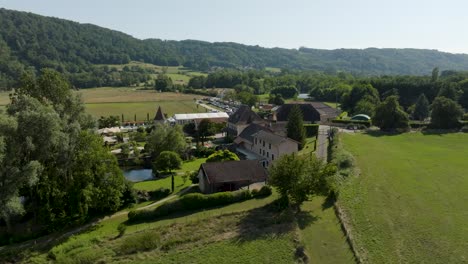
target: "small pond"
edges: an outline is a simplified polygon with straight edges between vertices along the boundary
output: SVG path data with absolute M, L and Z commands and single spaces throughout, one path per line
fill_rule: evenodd
M 151 169 L 133 169 L 131 170 L 124 170 L 123 173 L 126 179 L 130 180 L 128 181 L 136 182 L 148 180 L 153 178 L 152 171 Z

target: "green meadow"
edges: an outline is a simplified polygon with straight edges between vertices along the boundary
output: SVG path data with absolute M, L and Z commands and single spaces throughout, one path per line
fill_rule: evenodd
M 353 239 L 362 257 L 369 263 L 464 263 L 468 261 L 468 143 L 468 134 L 457 133 L 449 134 L 435 134 L 409 133 L 398 135 L 386 135 L 378 133 L 370 134 L 343 134 L 343 146 L 354 155 L 359 172 L 348 181 L 340 192 L 339 200 L 346 213 L 352 228 Z

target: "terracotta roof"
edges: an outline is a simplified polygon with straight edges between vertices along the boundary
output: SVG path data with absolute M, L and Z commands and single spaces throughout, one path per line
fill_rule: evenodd
M 236 112 L 231 115 L 228 120 L 228 122 L 236 124 L 247 124 L 251 123 L 255 121 L 262 121 L 263 119 L 256 114 L 256 113 L 252 111 L 250 107 L 246 105 L 241 105 Z
M 162 112 L 160 105 L 157 110 L 156 114 L 154 118 L 155 121 L 165 121 L 166 119 L 163 113 Z
M 267 180 L 267 172 L 261 165 L 258 161 L 254 160 L 240 160 L 242 161 L 237 161 L 215 162 L 205 163 L 200 166 L 200 169 L 203 170 L 210 184 L 216 183 L 235 182 L 246 181 L 255 182 L 259 182 Z

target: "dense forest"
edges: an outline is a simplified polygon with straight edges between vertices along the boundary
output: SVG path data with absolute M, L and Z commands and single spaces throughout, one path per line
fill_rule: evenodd
M 124 72 L 95 66 L 99 64 L 124 64 L 135 60 L 165 66 L 186 66 L 197 70 L 208 71 L 214 68 L 250 68 L 261 69 L 267 67 L 307 70 L 329 73 L 346 72 L 359 76 L 382 75 L 426 75 L 435 67 L 445 70 L 468 70 L 468 55 L 443 53 L 433 50 L 399 49 L 377 49 L 373 48 L 361 50 L 345 49 L 334 50 L 265 48 L 234 43 L 212 43 L 192 40 L 176 41 L 168 41 L 157 39 L 140 40 L 126 34 L 89 24 L 83 24 L 56 18 L 46 17 L 29 13 L 0 9 L 0 88 L 9 88 L 17 86 L 19 78 L 25 71 L 36 73 L 42 68 L 52 68 L 66 75 L 73 85 L 79 88 L 104 85 L 115 86 L 123 86 L 144 81 L 148 78 L 146 73 L 142 73 L 140 69 Z

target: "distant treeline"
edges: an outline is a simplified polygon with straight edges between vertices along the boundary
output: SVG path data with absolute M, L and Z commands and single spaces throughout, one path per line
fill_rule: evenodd
M 119 76 L 114 72 L 107 71 L 95 66 L 99 64 L 125 64 L 131 61 L 139 61 L 164 66 L 183 66 L 202 71 L 209 71 L 216 68 L 259 69 L 267 67 L 308 70 L 333 74 L 340 72 L 348 72 L 354 75 L 364 76 L 377 75 L 425 75 L 437 66 L 444 70 L 468 70 L 468 55 L 443 53 L 433 50 L 401 49 L 368 49 L 362 50 L 342 49 L 336 50 L 264 48 L 257 46 L 250 46 L 234 43 L 212 43 L 192 40 L 176 41 L 166 41 L 158 39 L 139 40 L 123 33 L 89 24 L 81 24 L 61 19 L 41 16 L 29 13 L 0 9 L 0 88 L 9 88 L 17 86 L 21 75 L 26 71 L 36 73 L 43 68 L 52 68 L 66 75 L 74 85 L 80 88 L 111 84 L 124 85 L 135 82 L 136 78 L 145 79 L 134 72 L 130 76 L 126 73 Z
M 284 98 L 293 98 L 299 93 L 307 93 L 316 100 L 342 103 L 344 109 L 354 112 L 368 112 L 372 114 L 371 108 L 389 96 L 394 95 L 399 96 L 399 103 L 407 110 L 411 112 L 411 108 L 423 93 L 431 103 L 436 96 L 443 96 L 458 102 L 463 108 L 468 109 L 468 72 L 444 71 L 440 73 L 438 68 L 434 68 L 429 76 L 392 76 L 370 77 L 356 77 L 350 74 L 341 73 L 333 75 L 313 72 L 293 71 L 272 74 L 264 71 L 252 70 L 245 71 L 231 70 L 223 70 L 211 73 L 207 76 L 197 76 L 190 79 L 188 86 L 193 89 L 210 88 L 234 88 L 236 92 L 248 92 L 254 94 L 262 94 L 267 93 L 280 95 Z

